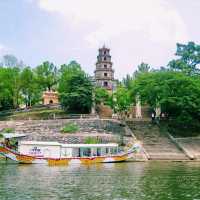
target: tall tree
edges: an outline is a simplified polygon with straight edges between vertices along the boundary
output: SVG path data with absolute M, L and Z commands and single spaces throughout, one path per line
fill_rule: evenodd
M 122 117 L 124 113 L 125 114 L 128 111 L 130 107 L 132 102 L 130 94 L 130 91 L 126 88 L 122 86 L 119 86 L 115 92 L 113 96 L 114 110 L 120 113 L 120 114 Z
M 93 86 L 90 79 L 84 71 L 82 71 L 79 64 L 75 65 L 74 66 L 74 62 L 67 65 L 63 66 L 61 72 L 61 77 L 59 83 L 60 100 L 62 106 L 67 112 L 72 113 L 89 113 L 91 109 L 92 105 L 92 96 Z
M 14 107 L 13 104 L 13 99 L 12 94 L 10 88 L 11 88 L 10 83 L 11 83 L 9 78 L 8 80 L 7 78 L 7 69 L 1 67 L 0 70 L 0 110 L 5 110 L 10 109 Z
M 141 74 L 144 73 L 146 73 L 150 71 L 150 66 L 146 63 L 142 62 L 139 66 L 138 64 L 138 68 L 134 73 L 134 77 L 136 77 Z
M 20 69 L 16 67 L 12 68 L 0 68 L 0 78 L 1 82 L 0 86 L 1 88 L 0 93 L 2 101 L 3 102 L 7 99 L 9 103 L 9 107 L 13 108 L 17 108 L 19 105 L 20 101 Z
M 95 104 L 98 105 L 102 103 L 106 105 L 110 105 L 110 98 L 111 98 L 108 91 L 104 88 L 97 87 L 97 89 L 96 87 L 94 91 L 95 97 Z
M 44 63 L 40 65 L 35 69 L 36 77 L 36 79 L 39 84 L 43 90 L 49 89 L 48 90 L 50 91 L 53 87 L 54 86 L 58 83 L 58 71 L 55 65 L 54 64 L 47 61 L 46 62 L 42 62 Z
M 122 79 L 122 83 L 126 88 L 130 89 L 131 87 L 132 82 L 134 79 L 134 75 L 130 76 L 132 75 L 127 74 L 125 78 Z
M 178 59 L 175 59 L 169 62 L 168 66 L 169 66 L 171 70 L 177 71 L 181 71 L 187 74 L 188 75 L 192 75 L 199 74 L 200 72 L 199 68 L 200 62 L 200 45 L 198 45 L 193 42 L 189 42 L 188 44 L 183 44 L 177 43 L 177 50 L 175 55 L 179 57 Z
M 23 99 L 26 106 L 30 106 L 35 104 L 35 103 L 39 102 L 41 94 L 39 87 L 36 82 L 36 78 L 35 75 L 30 67 L 25 67 L 27 68 L 24 68 L 20 75 L 21 81 L 21 90 Z
M 18 58 L 11 54 L 6 54 L 8 55 L 4 55 L 2 60 L 0 64 L 0 66 L 8 67 L 13 68 L 11 67 L 16 67 L 23 68 L 25 65 L 23 61 L 22 60 L 18 60 Z
M 18 65 L 18 60 L 14 55 L 8 54 L 6 55 L 4 55 L 3 58 L 3 65 L 6 67 L 17 67 Z

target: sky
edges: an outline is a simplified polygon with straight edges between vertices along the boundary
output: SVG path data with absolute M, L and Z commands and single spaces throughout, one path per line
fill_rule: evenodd
M 200 44 L 200 30 L 199 26 L 200 14 L 200 0 L 0 0 L 0 56 L 7 54 L 12 54 L 23 61 L 27 65 L 34 67 L 47 60 L 54 63 L 58 66 L 65 63 L 75 60 L 79 63 L 86 72 L 93 76 L 98 49 L 104 45 L 111 49 L 112 60 L 115 71 L 115 78 L 121 79 L 124 75 L 133 73 L 141 62 L 148 63 L 151 67 L 156 68 L 167 65 L 169 61 L 175 57 L 176 47 L 176 43 L 186 43 L 190 41 Z

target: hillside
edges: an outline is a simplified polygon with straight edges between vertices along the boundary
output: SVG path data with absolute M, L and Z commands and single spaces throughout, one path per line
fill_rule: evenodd
M 9 111 L 0 112 L 0 120 L 37 120 L 46 119 L 63 118 L 67 118 L 67 116 L 65 112 L 58 106 L 38 106 L 40 107 L 35 107 L 28 109 L 11 110 Z

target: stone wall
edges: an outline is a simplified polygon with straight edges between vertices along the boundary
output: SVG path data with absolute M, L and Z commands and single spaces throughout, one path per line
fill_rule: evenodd
M 17 133 L 23 133 L 27 135 L 26 140 L 49 141 L 58 141 L 64 143 L 83 143 L 86 137 L 94 137 L 99 139 L 102 143 L 115 142 L 121 142 L 122 135 L 126 136 L 126 141 L 128 137 L 132 137 L 130 133 L 127 133 L 124 125 L 116 120 L 112 120 L 90 119 L 60 119 L 58 120 L 38 120 L 16 121 L 12 121 L 0 122 L 0 130 L 4 128 L 14 128 Z M 80 128 L 78 132 L 74 134 L 68 133 L 62 134 L 60 129 L 70 122 L 76 123 Z

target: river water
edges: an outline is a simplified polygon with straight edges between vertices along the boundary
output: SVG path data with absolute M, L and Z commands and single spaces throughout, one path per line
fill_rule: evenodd
M 177 200 L 196 200 L 200 199 L 200 163 L 184 162 L 186 163 L 176 162 L 138 162 L 136 163 L 100 164 L 93 166 L 76 166 L 76 165 L 69 167 L 51 167 L 40 165 L 28 165 L 0 164 L 0 200 L 25 200 L 29 199 L 46 200 L 60 200 L 64 199 L 77 200 L 137 200 L 166 200 L 170 199 Z

